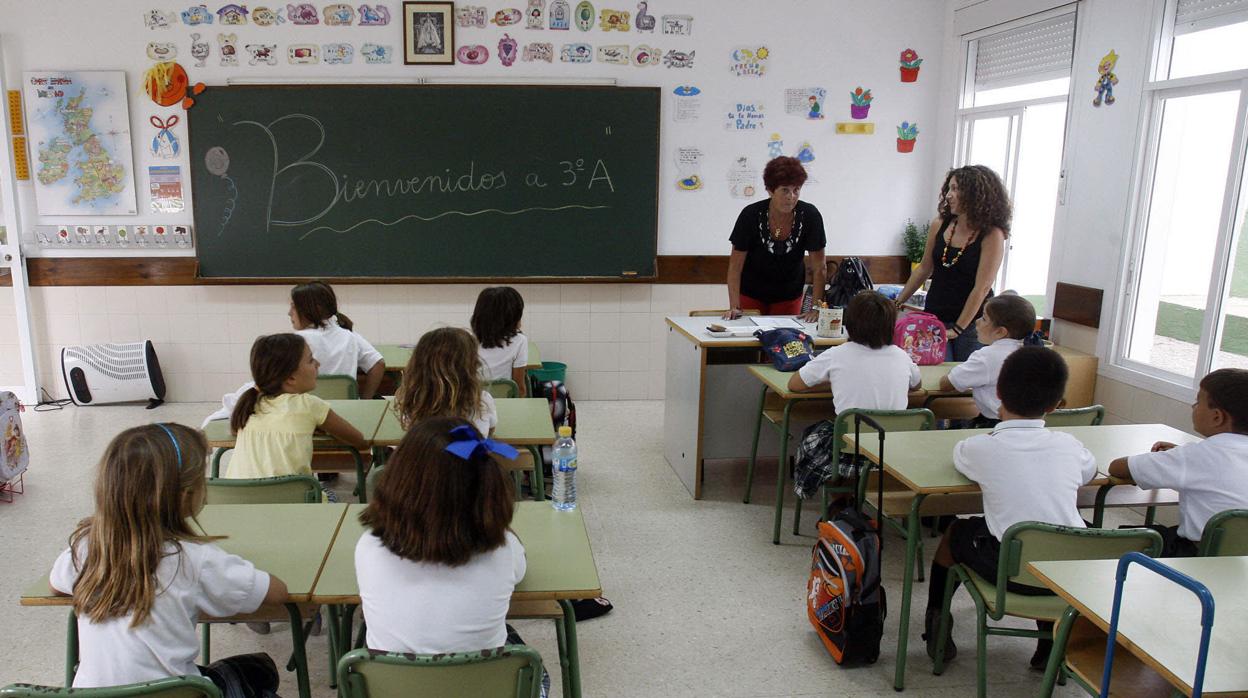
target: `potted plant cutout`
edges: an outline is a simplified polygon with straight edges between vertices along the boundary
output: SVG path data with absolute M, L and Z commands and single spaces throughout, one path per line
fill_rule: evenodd
M 897 141 L 897 151 L 901 153 L 909 153 L 913 152 L 918 132 L 917 125 L 903 121 L 897 129 L 898 136 Z
M 859 85 L 851 94 L 851 117 L 856 120 L 866 119 L 868 115 L 869 109 L 873 98 L 869 89 L 864 91 Z
M 912 220 L 908 220 L 903 233 L 903 243 L 906 255 L 912 271 L 922 262 L 926 247 L 927 237 L 927 226 L 921 228 Z
M 918 77 L 920 67 L 922 60 L 913 49 L 907 48 L 900 53 L 900 82 L 916 82 Z

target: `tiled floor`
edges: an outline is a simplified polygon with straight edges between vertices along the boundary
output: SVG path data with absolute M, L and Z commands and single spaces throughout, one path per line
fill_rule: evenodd
M 741 505 L 743 467 L 707 473 L 705 500 L 693 502 L 662 458 L 662 402 L 578 402 L 581 466 L 579 489 L 604 591 L 617 607 L 611 615 L 578 626 L 585 696 L 890 696 L 899 601 L 901 545 L 895 536 L 886 537 L 884 573 L 891 607 L 878 665 L 842 670 L 826 655 L 805 618 L 804 595 L 812 538 L 787 536 L 779 547 L 770 543 L 771 508 L 766 504 Z M 169 404 L 150 412 L 138 407 L 92 407 L 23 415 L 34 461 L 26 478 L 26 494 L 12 504 L 0 504 L 0 599 L 0 684 L 21 681 L 58 685 L 63 675 L 64 612 L 55 609 L 18 607 L 19 591 L 45 573 L 78 519 L 90 513 L 90 488 L 94 465 L 109 438 L 123 427 L 158 419 L 196 424 L 214 407 L 208 404 Z M 916 586 L 906 695 L 934 697 L 974 695 L 974 636 L 970 601 L 959 593 L 955 637 L 962 652 L 942 677 L 933 676 L 918 635 L 927 587 Z M 997 695 L 1034 695 L 1041 676 L 1025 667 L 1034 646 L 1028 640 L 990 639 L 990 691 Z M 284 661 L 289 651 L 287 632 L 258 637 L 238 625 L 214 628 L 214 655 L 263 650 Z M 553 628 L 549 622 L 521 621 L 516 627 L 552 666 L 557 666 Z M 309 650 L 315 696 L 333 696 L 327 685 L 326 638 L 312 638 Z M 293 676 L 284 676 L 282 695 L 295 696 Z M 774 471 L 762 471 L 758 483 L 774 482 Z M 1078 696 L 1082 693 L 1068 686 L 1057 695 Z M 352 483 L 346 480 L 337 486 L 345 495 Z

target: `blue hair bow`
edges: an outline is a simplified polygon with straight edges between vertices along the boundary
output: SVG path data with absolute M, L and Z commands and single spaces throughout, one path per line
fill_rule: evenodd
M 515 459 L 518 455 L 518 451 L 510 445 L 490 439 L 481 437 L 474 427 L 467 425 L 462 425 L 454 428 L 450 431 L 453 441 L 443 449 L 464 460 L 469 460 L 479 455 L 483 455 L 487 452 L 496 453 L 508 459 Z

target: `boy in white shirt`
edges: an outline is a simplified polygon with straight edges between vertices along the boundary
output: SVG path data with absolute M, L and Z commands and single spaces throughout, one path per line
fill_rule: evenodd
M 1096 461 L 1090 452 L 1072 435 L 1047 429 L 1043 417 L 1056 408 L 1064 393 L 1068 372 L 1064 359 L 1054 351 L 1043 347 L 1022 347 L 1004 360 L 997 383 L 1001 420 L 991 433 L 972 436 L 954 446 L 953 457 L 955 469 L 981 486 L 985 516 L 957 519 L 945 532 L 931 565 L 924 637 L 929 656 L 935 657 L 941 603 L 949 580 L 948 570 L 956 563 L 963 564 L 985 579 L 996 580 L 1002 535 L 1011 526 L 1022 521 L 1035 521 L 1077 528 L 1087 527 L 1077 509 L 1077 490 L 1096 475 Z M 1040 640 L 1031 665 L 1042 669 L 1051 647 L 1051 640 Z M 1029 595 L 1052 594 L 1049 590 L 1010 582 L 1009 591 Z M 946 642 L 945 659 L 950 659 L 957 654 L 951 637 Z M 1051 627 L 1051 623 L 1036 621 L 1041 630 Z
M 1110 463 L 1109 474 L 1115 477 L 1132 480 L 1143 489 L 1171 488 L 1180 493 L 1178 526 L 1152 527 L 1163 535 L 1163 557 L 1195 557 L 1205 525 L 1212 516 L 1225 510 L 1248 508 L 1248 370 L 1227 368 L 1214 371 L 1202 378 L 1196 401 L 1192 407 L 1193 430 L 1207 438 L 1200 442 L 1180 446 L 1167 442 L 1156 442 L 1149 453 L 1117 458 Z
M 965 392 L 969 389 L 980 414 L 971 423 L 972 428 L 994 427 L 1000 420 L 999 411 L 1001 403 L 996 387 L 1001 367 L 1006 358 L 1023 345 L 1023 341 L 1034 329 L 1036 318 L 1034 307 L 1025 299 L 1013 293 L 1005 293 L 987 301 L 975 326 L 979 342 L 985 346 L 971 354 L 966 361 L 954 367 L 941 381 L 941 390 Z

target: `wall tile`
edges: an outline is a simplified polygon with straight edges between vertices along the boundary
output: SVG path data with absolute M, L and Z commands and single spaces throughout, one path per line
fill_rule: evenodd
M 620 338 L 619 314 L 615 312 L 596 312 L 590 314 L 590 341 L 597 342 L 618 342 Z
M 36 325 L 34 333 L 37 338 L 41 337 L 47 344 L 79 344 L 81 340 L 81 332 L 78 314 L 53 314 L 46 316 L 43 329 Z M 15 333 L 12 340 L 17 341 Z
M 559 342 L 557 346 L 556 353 L 559 358 L 551 359 L 544 356 L 544 360 L 556 360 L 566 364 L 570 371 L 590 371 L 593 365 L 591 358 L 591 342 Z
M 196 307 L 196 312 L 201 315 L 223 315 L 228 313 L 233 303 L 231 289 L 226 286 L 203 286 Z
M 569 371 L 566 375 L 566 384 L 573 400 L 584 399 L 593 399 L 590 397 L 590 372 L 586 371 Z
M 643 400 L 648 398 L 649 388 L 649 376 L 647 371 L 620 371 L 619 376 L 619 392 L 618 399 L 625 400 Z
M 539 309 L 547 311 L 557 311 L 561 301 L 561 284 L 526 284 L 516 286 L 517 291 L 521 294 L 525 302 L 526 314 L 531 309 Z
M 560 319 L 560 341 L 566 342 L 573 341 L 590 341 L 591 319 L 590 312 L 562 312 Z
M 143 338 L 140 331 L 138 318 L 137 314 L 119 315 L 110 314 L 107 318 L 110 326 L 110 341 L 127 343 L 139 341 Z
M 589 313 L 592 309 L 592 305 L 590 294 L 586 292 L 586 288 L 584 285 L 572 284 L 561 285 L 561 313 Z
M 620 343 L 619 370 L 624 371 L 646 371 L 651 367 L 650 342 L 626 342 Z
M 414 335 L 414 322 L 411 314 L 400 310 L 391 309 L 378 314 L 378 329 L 376 333 L 366 337 L 372 344 L 398 344 L 411 342 Z
M 650 308 L 651 312 L 667 315 L 678 313 L 682 310 L 681 300 L 680 285 L 670 284 L 657 284 L 650 287 Z
M 259 317 L 251 313 L 231 313 L 226 317 L 227 337 L 231 343 L 242 343 L 251 344 L 261 333 L 259 326 Z
M 620 387 L 619 383 L 620 373 L 616 371 L 591 371 L 590 376 L 590 400 L 615 400 L 619 398 Z
M 596 372 L 620 370 L 620 344 L 616 342 L 595 342 L 590 344 L 590 360 L 589 365 L 591 370 Z
M 139 314 L 139 322 L 140 338 L 148 339 L 157 344 L 166 344 L 170 342 L 170 320 L 169 315 L 153 313 Z
M 525 334 L 533 341 L 538 343 L 559 341 L 560 335 L 560 322 L 561 316 L 556 307 L 556 312 L 530 312 L 526 300 L 526 308 L 522 323 L 522 328 Z
M 110 318 L 106 315 L 99 315 L 79 315 L 80 341 L 84 344 L 106 343 L 111 341 Z
M 105 287 L 105 300 L 107 313 L 121 315 L 138 313 L 138 287 L 119 286 Z
M 663 400 L 665 397 L 665 372 L 661 369 L 651 369 L 649 372 L 649 399 L 654 400 Z
M 224 344 L 229 342 L 229 335 L 228 316 L 223 315 L 201 314 L 198 319 L 200 343 L 205 344 Z
M 619 316 L 620 322 L 620 331 L 619 336 L 622 341 L 641 341 L 648 340 L 651 335 L 652 314 L 648 312 L 621 312 Z
M 610 312 L 619 312 L 620 308 L 621 290 L 619 285 L 613 284 L 596 284 L 588 287 L 591 304 L 590 310 L 595 313 Z
M 625 284 L 620 286 L 620 312 L 648 312 L 651 308 L 651 294 L 652 284 Z
M 200 340 L 200 325 L 198 316 L 192 312 L 182 311 L 172 313 L 168 316 L 169 332 L 169 341 L 174 344 L 185 343 L 197 344 Z

